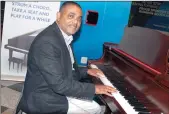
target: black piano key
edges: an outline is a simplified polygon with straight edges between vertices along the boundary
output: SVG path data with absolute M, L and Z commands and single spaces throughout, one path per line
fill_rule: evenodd
M 122 91 L 121 94 L 122 92 L 122 97 L 123 95 L 125 99 L 128 100 L 129 104 L 131 104 L 133 106 L 138 106 L 136 107 L 140 106 L 138 107 L 144 107 L 144 105 L 142 105 L 136 97 L 132 95 L 126 93 L 125 95 Z
M 147 101 L 142 101 L 142 103 L 143 103 L 150 106 L 153 104 Z
M 123 97 L 127 100 L 130 105 L 134 108 L 138 110 L 139 114 L 146 114 L 150 113 L 147 109 L 142 103 L 147 104 L 148 104 L 148 107 L 152 105 L 151 104 L 145 97 L 143 97 L 144 95 L 142 94 L 132 86 L 130 86 L 130 82 L 129 84 L 125 79 L 124 75 L 123 75 L 114 69 L 113 68 L 111 65 L 107 65 L 109 66 L 104 66 L 101 68 L 100 69 L 104 72 L 107 77 L 111 82 L 117 89 Z M 134 95 L 139 95 L 137 96 Z
M 143 107 L 145 106 L 137 102 L 128 101 L 128 103 L 134 107 Z
M 124 97 L 129 100 L 133 100 L 138 101 L 138 100 L 135 96 L 129 95 Z
M 121 82 L 116 82 L 111 84 L 115 85 L 113 86 L 121 87 L 125 87 L 123 83 Z
M 123 95 L 126 99 L 131 100 L 137 100 L 138 102 L 137 98 L 134 97 L 134 96 L 127 94 L 129 95 L 125 94 L 122 94 L 122 97 Z
M 129 97 L 134 98 L 133 96 L 125 91 L 118 89 L 120 90 L 120 94 L 125 97 L 127 98 L 131 98 Z
M 126 89 L 124 85 L 114 84 L 113 85 L 115 86 L 119 89 L 127 91 L 125 90 L 129 90 L 127 88 Z
M 139 103 L 139 101 L 134 99 L 129 99 L 126 97 L 124 97 L 125 99 L 134 103 L 135 101 L 135 103 Z
M 124 79 L 119 79 L 114 77 L 109 79 L 109 80 L 113 82 L 116 81 L 117 84 L 117 82 L 124 83 L 125 82 Z M 110 75 L 109 77 L 111 77 Z
M 125 88 L 120 87 L 116 86 L 116 88 L 118 88 L 121 92 L 125 92 L 128 93 Z
M 144 107 L 144 105 L 140 103 L 138 99 L 135 97 L 137 96 L 135 96 L 127 90 L 129 89 L 127 88 L 126 88 L 119 86 L 121 87 L 116 87 L 119 89 L 119 93 L 120 92 L 122 96 L 124 96 L 125 99 L 128 100 L 129 104 L 133 106 L 134 107 Z
M 125 89 L 119 88 L 121 89 L 117 88 L 122 91 L 121 92 L 121 93 L 127 96 L 133 96 L 133 94 L 132 94 L 128 91 Z
M 146 107 L 144 105 L 137 100 L 133 99 L 130 99 L 126 98 L 126 99 L 130 105 L 132 105 L 134 107 L 143 107 L 141 108 Z
M 138 114 L 151 114 L 151 112 L 138 112 Z
M 144 112 L 149 112 L 146 108 L 134 107 L 135 110 L 141 112 L 139 111 Z
M 134 108 L 136 108 L 147 109 L 147 107 L 143 106 L 134 106 Z
M 147 108 L 145 107 L 134 107 L 134 109 L 146 109 L 147 111 Z

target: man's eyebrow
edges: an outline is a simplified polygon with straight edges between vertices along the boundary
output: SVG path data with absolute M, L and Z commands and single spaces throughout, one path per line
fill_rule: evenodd
M 72 12 L 68 13 L 71 14 L 75 15 L 76 14 Z
M 77 15 L 75 13 L 71 12 L 68 14 L 75 15 Z M 81 18 L 82 18 L 82 15 L 78 16 Z

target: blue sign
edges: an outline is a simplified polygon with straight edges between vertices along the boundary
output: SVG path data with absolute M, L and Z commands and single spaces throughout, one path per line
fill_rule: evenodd
M 169 1 L 134 1 L 131 6 L 129 22 L 128 25 L 131 26 L 136 25 L 134 26 L 139 26 L 148 28 L 155 29 L 163 31 L 165 31 L 169 32 Z

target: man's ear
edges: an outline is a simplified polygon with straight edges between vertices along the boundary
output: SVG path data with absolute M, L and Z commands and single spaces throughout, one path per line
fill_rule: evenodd
M 59 13 L 58 11 L 56 16 L 58 16 L 56 18 L 58 22 L 60 19 L 60 11 Z

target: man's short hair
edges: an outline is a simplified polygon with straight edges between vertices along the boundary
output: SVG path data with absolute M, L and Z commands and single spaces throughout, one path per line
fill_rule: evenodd
M 77 3 L 73 1 L 67 1 L 63 3 L 60 8 L 59 11 L 62 11 L 66 6 L 70 5 L 74 5 L 80 8 L 81 9 L 82 9 L 80 5 Z

